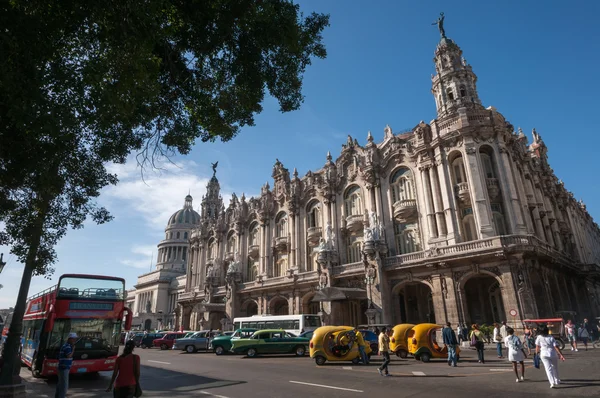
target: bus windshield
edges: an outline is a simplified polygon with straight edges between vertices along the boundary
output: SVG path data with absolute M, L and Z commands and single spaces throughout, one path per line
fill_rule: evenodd
M 48 357 L 52 357 L 58 354 L 59 349 L 66 341 L 69 333 L 76 333 L 78 338 L 75 344 L 75 359 L 87 359 L 104 358 L 118 355 L 120 339 L 121 321 L 110 319 L 56 319 L 50 336 L 48 350 Z
M 58 298 L 75 299 L 115 300 L 123 300 L 124 296 L 124 281 L 117 279 L 105 279 L 67 276 L 60 279 L 58 290 Z

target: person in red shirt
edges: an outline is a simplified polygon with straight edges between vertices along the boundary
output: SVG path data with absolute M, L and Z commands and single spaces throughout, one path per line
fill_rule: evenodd
M 132 354 L 136 344 L 132 339 L 126 342 L 123 353 L 117 358 L 110 383 L 106 391 L 109 392 L 112 390 L 114 384 L 114 398 L 133 398 L 136 392 L 136 388 L 139 384 L 140 368 L 140 359 L 138 355 Z

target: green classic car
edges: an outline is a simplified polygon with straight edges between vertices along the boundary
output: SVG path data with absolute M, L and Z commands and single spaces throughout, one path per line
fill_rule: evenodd
M 250 338 L 231 340 L 232 347 L 230 351 L 236 354 L 245 354 L 249 357 L 255 357 L 260 354 L 274 354 L 293 353 L 299 356 L 304 356 L 306 352 L 309 343 L 309 339 L 295 336 L 283 330 L 262 330 L 255 332 Z
M 230 351 L 232 344 L 232 340 L 242 339 L 246 339 L 252 336 L 258 329 L 248 328 L 242 328 L 236 330 L 232 335 L 228 336 L 224 335 L 213 338 L 210 343 L 209 350 L 214 351 L 216 355 L 222 355 Z

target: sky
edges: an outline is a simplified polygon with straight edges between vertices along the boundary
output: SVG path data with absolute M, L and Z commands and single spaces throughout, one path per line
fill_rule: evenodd
M 137 276 L 150 271 L 156 260 L 156 246 L 161 239 L 169 216 L 183 206 L 185 197 L 190 191 L 197 209 L 211 173 L 211 162 L 219 162 L 217 175 L 227 207 L 231 193 L 256 195 L 267 180 L 272 185 L 271 173 L 276 157 L 291 171 L 297 166 L 300 177 L 325 165 L 327 150 L 337 157 L 348 133 L 364 145 L 369 130 L 377 142 L 382 140 L 384 127 L 389 124 L 396 133 L 411 128 L 421 121 L 429 122 L 436 117 L 434 100 L 430 92 L 434 50 L 440 37 L 437 27 L 430 24 L 444 11 L 446 35 L 457 43 L 478 77 L 478 92 L 484 106 L 494 106 L 516 127 L 520 126 L 530 139 L 534 127 L 548 146 L 550 164 L 565 186 L 587 205 L 587 209 L 597 221 L 600 217 L 600 188 L 593 163 L 600 143 L 600 131 L 594 117 L 600 107 L 600 80 L 597 76 L 600 60 L 600 36 L 596 19 L 600 12 L 600 1 L 504 1 L 500 2 L 464 1 L 305 0 L 297 2 L 305 13 L 315 11 L 330 14 L 330 26 L 323 34 L 329 56 L 324 60 L 316 59 L 306 71 L 303 90 L 305 100 L 300 110 L 282 115 L 276 101 L 268 97 L 254 127 L 244 127 L 238 137 L 227 143 L 197 143 L 189 156 L 174 158 L 174 164 L 165 163 L 160 171 L 146 173 L 143 181 L 135 162 L 109 167 L 119 175 L 119 186 L 106 188 L 98 200 L 116 217 L 111 223 L 97 226 L 89 222 L 83 230 L 70 231 L 57 247 L 58 258 L 52 278 L 34 277 L 29 291 L 30 295 L 54 284 L 62 273 L 93 273 L 125 277 L 129 289 L 135 284 Z M 14 306 L 23 268 L 9 252 L 10 248 L 0 247 L 7 265 L 0 276 L 0 308 Z

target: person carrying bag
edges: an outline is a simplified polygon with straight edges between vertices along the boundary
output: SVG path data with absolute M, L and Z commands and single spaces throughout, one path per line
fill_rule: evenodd
M 142 392 L 139 381 L 140 373 L 140 359 L 138 355 L 132 354 L 136 344 L 131 340 L 126 342 L 123 353 L 117 358 L 114 371 L 109 385 L 106 391 L 109 392 L 113 389 L 113 396 L 116 398 L 137 398 L 142 396 Z

